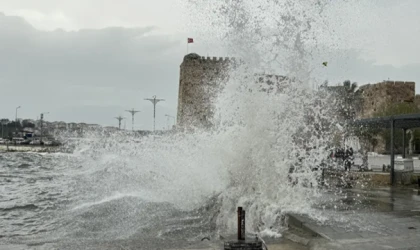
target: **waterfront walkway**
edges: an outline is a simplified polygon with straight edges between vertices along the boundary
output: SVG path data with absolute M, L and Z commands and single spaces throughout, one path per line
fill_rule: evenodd
M 382 249 L 420 249 L 420 195 L 412 189 L 390 188 L 385 188 L 368 191 L 358 190 L 350 190 L 342 194 L 342 199 L 335 200 L 334 209 L 324 207 L 322 210 L 327 219 L 321 223 L 321 222 L 313 220 L 306 216 L 295 214 L 289 214 L 288 219 L 290 230 L 286 236 L 308 246 L 311 249 L 323 250 L 338 249 L 342 250 L 351 249 L 367 249 L 371 250 Z
M 332 191 L 326 192 L 316 209 L 320 217 L 316 220 L 311 219 L 307 216 L 296 214 L 288 214 L 289 231 L 284 232 L 284 238 L 278 239 L 265 239 L 269 250 L 302 250 L 306 249 L 323 250 L 343 250 L 358 249 L 363 250 L 396 249 L 403 250 L 420 249 L 420 197 L 419 192 L 406 188 L 392 188 L 388 187 L 373 189 L 348 189 L 343 192 L 333 193 Z M 69 239 L 54 243 L 38 243 L 23 245 L 0 245 L 0 249 L 24 249 L 39 250 L 62 249 L 113 249 L 117 250 L 134 249 L 222 249 L 222 241 L 189 242 L 185 241 L 156 239 L 134 238 L 107 242 L 91 240 L 85 241 L 76 241 Z M 156 245 L 165 246 L 157 248 Z

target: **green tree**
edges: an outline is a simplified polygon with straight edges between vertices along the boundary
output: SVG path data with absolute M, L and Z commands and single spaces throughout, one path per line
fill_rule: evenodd
M 377 138 L 379 134 L 380 134 L 382 130 L 377 128 L 365 127 L 357 127 L 359 128 L 354 128 L 351 132 L 358 137 L 365 143 L 371 144 L 370 145 L 371 148 L 368 149 L 371 151 L 375 151 L 375 149 L 378 144 L 378 140 Z

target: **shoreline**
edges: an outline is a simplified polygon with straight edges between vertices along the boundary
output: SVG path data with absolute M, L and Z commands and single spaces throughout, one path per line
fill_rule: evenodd
M 10 145 L 0 144 L 0 152 L 31 152 L 48 153 L 52 153 L 59 152 L 60 146 L 37 145 Z

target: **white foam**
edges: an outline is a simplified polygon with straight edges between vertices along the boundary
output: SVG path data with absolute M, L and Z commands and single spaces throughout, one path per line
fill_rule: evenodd
M 168 135 L 155 140 L 151 137 L 134 138 L 121 134 L 105 137 L 94 135 L 90 139 L 79 141 L 75 151 L 77 156 L 84 164 L 85 176 L 81 176 L 87 186 L 91 185 L 91 199 L 104 202 L 117 197 L 109 195 L 116 191 L 122 194 L 141 192 L 144 199 L 164 201 L 186 210 L 193 209 L 205 205 L 209 198 L 217 195 L 217 202 L 220 206 L 216 221 L 218 233 L 232 232 L 236 226 L 235 209 L 242 205 L 247 212 L 247 227 L 250 232 L 258 232 L 278 236 L 282 215 L 288 211 L 308 214 L 315 218 L 321 217 L 312 206 L 321 195 L 317 188 L 316 174 L 310 169 L 320 164 L 328 154 L 330 142 L 336 129 L 334 117 L 328 107 L 331 103 L 321 94 L 309 89 L 310 70 L 307 60 L 313 47 L 306 44 L 312 35 L 311 26 L 312 19 L 321 7 L 311 1 L 281 1 L 277 4 L 275 0 L 213 2 L 210 6 L 207 1 L 199 0 L 192 5 L 191 12 L 196 17 L 195 24 L 199 24 L 204 38 L 211 35 L 223 35 L 227 48 L 235 55 L 241 56 L 245 63 L 230 73 L 226 87 L 214 101 L 215 108 L 214 131 L 197 131 L 193 134 Z M 257 89 L 253 76 L 264 72 L 280 73 L 296 80 L 280 94 L 270 95 Z M 298 171 L 290 176 L 300 181 L 294 186 L 289 180 L 289 170 L 292 165 Z M 208 21 L 214 21 L 220 25 L 214 25 Z M 98 204 L 94 202 L 83 206 Z

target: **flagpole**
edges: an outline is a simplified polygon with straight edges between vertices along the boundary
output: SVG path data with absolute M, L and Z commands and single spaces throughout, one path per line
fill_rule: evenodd
M 193 38 L 187 38 L 187 55 L 189 52 L 189 43 L 193 43 Z

